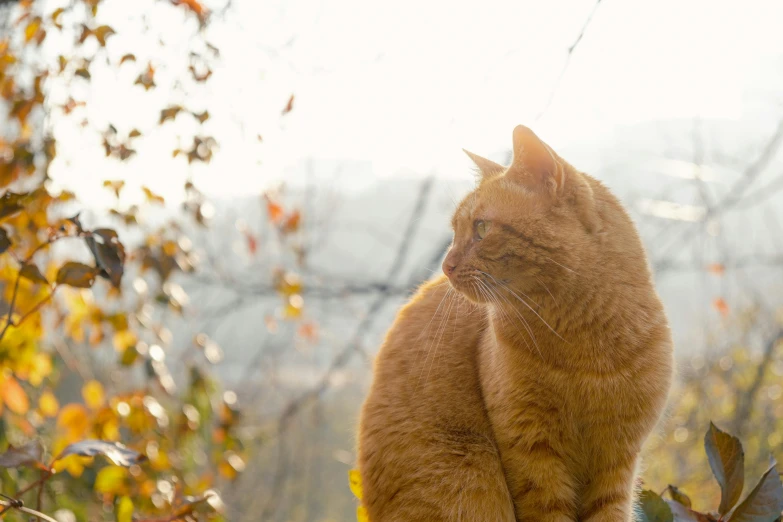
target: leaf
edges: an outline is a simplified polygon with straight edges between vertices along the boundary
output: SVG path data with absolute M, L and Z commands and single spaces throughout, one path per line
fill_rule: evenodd
M 290 113 L 293 109 L 293 107 L 295 96 L 291 94 L 287 103 L 285 107 L 282 112 L 283 115 Z
M 282 219 L 283 215 L 283 210 L 281 206 L 275 202 L 268 198 L 267 203 L 267 209 L 270 221 L 276 223 Z
M 725 267 L 723 264 L 717 263 L 712 263 L 707 266 L 707 270 L 711 273 L 715 275 L 722 276 L 725 272 Z
M 24 265 L 23 265 L 20 271 L 20 276 L 33 282 L 36 283 L 48 284 L 48 282 L 36 265 L 29 263 Z
M 59 460 L 70 455 L 76 455 L 88 457 L 93 457 L 99 455 L 103 455 L 116 465 L 128 467 L 143 462 L 147 458 L 138 452 L 129 449 L 120 443 L 100 440 L 88 439 L 67 446 L 58 456 L 55 460 Z
M 156 194 L 146 186 L 142 186 L 141 188 L 144 193 L 146 198 L 149 203 L 165 204 L 165 199 L 161 196 Z
M 11 242 L 7 232 L 5 229 L 0 227 L 0 254 L 4 253 L 11 246 Z
M 116 514 L 116 522 L 132 522 L 133 518 L 134 507 L 133 502 L 130 497 L 124 496 L 119 499 L 115 512 Z
M 640 522 L 673 522 L 673 515 L 670 507 L 659 495 L 652 491 L 648 490 L 643 490 L 639 497 L 639 500 Z
M 126 480 L 128 476 L 128 470 L 124 467 L 116 466 L 106 466 L 99 471 L 96 477 L 94 485 L 94 490 L 101 493 L 113 495 L 117 495 L 123 493 L 126 489 Z
M 779 519 L 783 510 L 783 487 L 779 474 L 775 468 L 777 463 L 773 462 L 772 466 L 764 473 L 756 486 L 731 514 L 728 522 L 772 522 Z
M 106 25 L 102 25 L 91 32 L 97 39 L 102 47 L 105 47 L 107 38 L 116 33 L 111 27 Z
M 168 120 L 172 120 L 176 117 L 179 112 L 183 110 L 182 106 L 176 105 L 175 106 L 171 106 L 161 110 L 159 121 L 160 125 Z
M 38 408 L 41 414 L 45 417 L 52 417 L 56 416 L 59 409 L 59 404 L 57 399 L 51 391 L 47 390 L 42 394 L 39 398 Z
M 725 299 L 721 298 L 716 298 L 713 302 L 713 304 L 716 309 L 721 315 L 721 316 L 726 317 L 729 313 L 729 307 Z
M 55 26 L 59 28 L 60 29 L 62 29 L 62 25 L 59 22 L 59 18 L 64 11 L 64 8 L 57 8 L 51 15 L 51 19 Z
M 95 410 L 101 407 L 105 401 L 105 395 L 103 387 L 101 383 L 95 380 L 86 382 L 82 389 L 82 396 L 87 406 L 91 409 Z
M 195 0 L 174 0 L 174 5 L 182 5 L 188 8 L 200 17 L 203 17 L 205 13 L 205 9 L 199 1 Z
M 0 467 L 5 468 L 17 468 L 21 466 L 32 466 L 37 465 L 44 466 L 41 462 L 43 455 L 43 448 L 40 442 L 33 440 L 19 447 L 10 446 L 4 453 L 0 455 Z
M 88 247 L 92 253 L 99 268 L 98 275 L 110 280 L 112 284 L 115 288 L 119 288 L 124 271 L 125 251 L 123 245 L 119 241 L 116 232 L 110 229 L 95 229 L 91 235 L 85 238 Z
M 82 67 L 80 68 L 79 68 L 74 72 L 75 76 L 78 76 L 88 80 L 91 78 L 91 75 L 86 67 Z
M 208 111 L 205 111 L 201 113 L 197 113 L 193 112 L 192 114 L 199 122 L 203 124 L 206 120 L 210 118 L 210 115 Z
M 685 494 L 675 486 L 669 485 L 665 491 L 668 492 L 672 499 L 682 505 L 688 508 L 692 507 L 691 499 Z
M 25 38 L 25 42 L 29 43 L 37 34 L 40 28 L 42 20 L 40 17 L 35 17 L 30 21 L 26 27 L 24 32 Z
M 136 61 L 136 58 L 134 54 L 130 53 L 128 53 L 123 56 L 120 61 L 120 65 L 121 65 L 127 61 Z
M 19 415 L 23 415 L 27 413 L 29 409 L 29 399 L 23 388 L 15 378 L 10 376 L 5 379 L 0 387 L 0 394 L 2 397 L 3 401 L 11 411 Z
M 58 271 L 56 278 L 57 284 L 62 284 L 78 288 L 90 288 L 94 283 L 97 272 L 97 268 L 76 262 L 66 262 Z
M 129 134 L 129 138 L 135 138 L 140 136 L 143 134 L 137 129 L 133 129 Z
M 22 210 L 24 208 L 20 203 L 23 198 L 27 196 L 27 193 L 19 194 L 11 192 L 6 192 L 0 198 L 0 219 L 13 215 Z
M 693 510 L 674 500 L 666 500 L 672 512 L 674 521 L 677 522 L 716 522 L 715 518 L 708 515 Z
M 82 404 L 66 404 L 60 411 L 57 422 L 57 426 L 68 431 L 68 436 L 72 439 L 78 438 L 84 436 L 88 429 L 90 424 L 88 411 Z
M 721 515 L 727 514 L 740 498 L 744 484 L 744 452 L 740 440 L 720 430 L 711 422 L 705 437 L 705 448 L 712 471 L 721 489 L 721 502 L 718 510 Z
M 357 499 L 362 500 L 363 495 L 361 474 L 358 469 L 353 469 L 348 472 L 349 482 L 349 486 L 352 492 Z

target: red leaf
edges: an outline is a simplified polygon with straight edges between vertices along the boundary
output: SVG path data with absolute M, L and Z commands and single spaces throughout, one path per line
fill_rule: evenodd
M 285 107 L 282 112 L 283 115 L 287 114 L 293 110 L 293 105 L 295 97 L 292 93 Z

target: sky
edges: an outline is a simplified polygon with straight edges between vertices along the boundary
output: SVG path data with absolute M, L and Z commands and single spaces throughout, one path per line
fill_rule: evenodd
M 359 167 L 356 175 L 344 178 L 349 185 L 363 187 L 378 178 L 407 173 L 459 177 L 468 175 L 469 164 L 462 147 L 490 157 L 509 147 L 512 127 L 525 123 L 557 149 L 595 143 L 606 149 L 622 128 L 656 121 L 699 119 L 738 122 L 764 110 L 780 86 L 783 46 L 779 33 L 783 2 L 755 0 L 740 3 L 720 0 L 603 0 L 597 8 L 594 0 L 489 1 L 463 8 L 446 1 L 365 2 L 358 0 L 235 0 L 233 11 L 213 28 L 210 38 L 220 47 L 222 57 L 206 93 L 186 100 L 166 100 L 166 89 L 148 95 L 132 84 L 137 70 L 97 71 L 84 96 L 90 100 L 92 116 L 144 122 L 151 131 L 134 160 L 118 167 L 84 152 L 97 147 L 95 137 L 67 126 L 55 129 L 71 154 L 56 165 L 56 180 L 101 198 L 93 181 L 121 177 L 176 199 L 189 169 L 183 159 L 171 159 L 171 130 L 152 131 L 157 113 L 144 114 L 145 96 L 211 109 L 209 128 L 221 144 L 211 168 L 193 170 L 197 185 L 215 198 L 257 193 L 280 179 L 297 183 L 309 158 L 330 166 L 345 163 Z M 176 57 L 192 27 L 166 10 L 155 20 L 164 26 L 168 52 Z M 115 0 L 107 0 L 98 16 L 117 25 L 130 23 L 146 10 Z M 109 40 L 109 52 L 118 54 L 130 47 L 163 63 L 167 55 L 127 34 Z M 569 61 L 568 51 L 594 9 L 593 17 Z M 294 110 L 282 118 L 279 112 L 292 92 L 295 96 Z M 327 178 L 333 173 L 321 170 L 315 175 Z

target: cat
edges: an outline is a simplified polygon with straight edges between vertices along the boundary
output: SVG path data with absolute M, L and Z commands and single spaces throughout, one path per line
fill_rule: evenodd
M 465 296 L 486 308 L 489 325 L 479 342 L 478 363 L 483 395 L 519 521 L 551 522 L 623 522 L 631 520 L 636 469 L 642 444 L 657 424 L 668 398 L 673 368 L 673 344 L 664 309 L 654 288 L 642 243 L 631 220 L 617 199 L 599 181 L 573 168 L 525 126 L 517 126 L 513 133 L 513 160 L 508 169 L 473 155 L 482 177 L 477 188 L 460 203 L 453 220 L 454 242 L 442 266 L 452 286 Z
M 513 161 L 507 168 L 468 152 L 480 172 L 477 187 L 460 202 L 452 220 L 454 239 L 442 267 L 449 283 L 441 279 L 424 287 L 398 317 L 378 355 L 372 388 L 363 408 L 360 424 L 359 466 L 365 485 L 365 504 L 372 522 L 391 520 L 505 520 L 557 522 L 625 522 L 631 519 L 635 476 L 640 448 L 662 414 L 672 377 L 672 340 L 663 308 L 653 286 L 646 256 L 633 223 L 616 198 L 599 181 L 574 169 L 525 126 L 517 126 L 513 133 Z M 466 501 L 470 515 L 459 519 L 447 511 L 459 493 L 484 487 L 494 494 L 481 505 Z M 485 451 L 466 445 L 455 451 L 449 432 L 451 426 L 477 440 L 486 438 Z M 452 315 L 437 307 L 438 296 L 454 293 L 465 313 Z M 499 485 L 496 472 L 498 453 L 507 491 Z M 412 386 L 406 376 L 426 371 L 427 375 Z M 509 519 L 506 493 L 512 498 L 513 514 Z M 433 333 L 426 323 L 429 317 L 438 326 Z
M 480 336 L 487 323 L 484 310 L 451 289 L 445 275 L 425 284 L 398 314 L 375 360 L 374 379 L 360 416 L 358 465 L 362 480 L 362 503 L 371 522 L 514 522 L 515 518 L 513 506 L 481 393 L 476 359 Z

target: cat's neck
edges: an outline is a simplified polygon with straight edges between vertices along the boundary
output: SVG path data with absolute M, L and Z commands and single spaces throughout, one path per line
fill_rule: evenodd
M 614 368 L 626 364 L 635 357 L 634 350 L 640 338 L 645 335 L 645 327 L 638 317 L 630 316 L 639 309 L 645 310 L 645 304 L 634 301 L 635 289 L 616 285 L 592 286 L 584 284 L 577 291 L 563 292 L 536 291 L 522 295 L 509 289 L 502 290 L 503 297 L 488 305 L 488 315 L 492 336 L 499 349 L 507 351 L 513 357 L 531 358 L 551 365 L 570 368 L 586 368 L 596 371 L 610 371 Z M 650 314 L 660 313 L 653 305 Z

